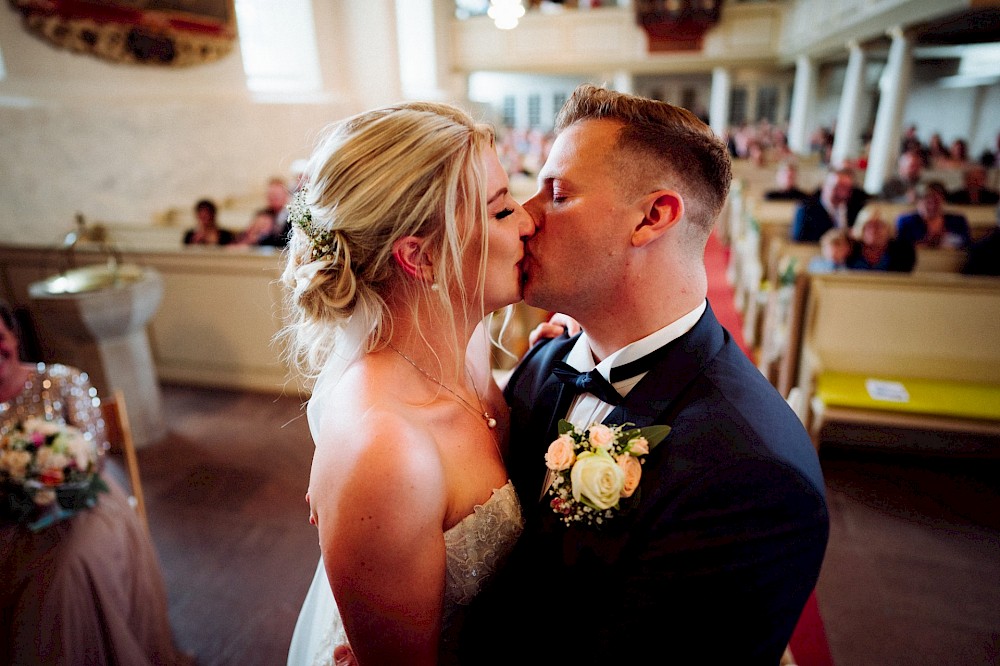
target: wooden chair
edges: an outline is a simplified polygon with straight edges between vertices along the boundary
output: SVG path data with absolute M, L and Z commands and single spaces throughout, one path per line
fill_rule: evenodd
M 111 445 L 112 451 L 121 452 L 124 458 L 129 478 L 130 491 L 129 502 L 135 509 L 144 527 L 148 533 L 149 528 L 137 456 L 129 421 L 124 396 L 121 390 L 115 390 L 110 399 L 102 400 L 102 408 L 108 439 Z

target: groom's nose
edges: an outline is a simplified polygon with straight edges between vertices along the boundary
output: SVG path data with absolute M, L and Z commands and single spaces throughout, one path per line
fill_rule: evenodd
M 532 222 L 530 235 L 533 235 L 542 221 L 543 210 L 540 202 L 538 192 L 532 197 L 525 202 L 524 201 L 523 207 L 530 217 Z
M 524 214 L 520 216 L 518 224 L 519 237 L 524 241 L 534 235 L 536 226 L 535 218 L 527 208 L 524 208 Z

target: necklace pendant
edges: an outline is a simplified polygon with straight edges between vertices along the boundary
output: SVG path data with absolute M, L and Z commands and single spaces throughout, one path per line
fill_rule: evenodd
M 491 417 L 488 413 L 484 413 L 483 415 L 486 421 L 486 423 L 489 429 L 495 429 L 497 425 L 497 422 L 495 418 Z

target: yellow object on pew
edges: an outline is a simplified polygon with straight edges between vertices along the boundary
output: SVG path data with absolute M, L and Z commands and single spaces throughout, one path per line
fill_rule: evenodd
M 816 396 L 828 407 L 844 407 L 979 419 L 1000 420 L 1000 385 L 979 383 L 892 377 L 873 377 L 864 375 L 833 372 L 823 372 L 818 375 L 816 381 Z

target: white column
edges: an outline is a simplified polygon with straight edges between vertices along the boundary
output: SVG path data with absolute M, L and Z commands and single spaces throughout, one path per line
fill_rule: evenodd
M 444 100 L 455 98 L 461 93 L 461 83 L 451 76 L 450 55 L 447 38 L 450 18 L 454 13 L 454 4 L 445 0 L 395 0 L 396 29 L 399 54 L 399 69 L 403 95 L 410 99 Z
M 724 136 L 728 128 L 729 120 L 731 88 L 731 76 L 730 71 L 722 67 L 713 68 L 709 117 L 710 125 L 717 136 Z
M 812 130 L 811 123 L 816 94 L 817 65 L 809 56 L 804 55 L 797 58 L 788 135 L 788 143 L 792 151 L 801 154 L 809 153 L 809 137 Z
M 836 132 L 831 155 L 831 163 L 836 166 L 841 165 L 845 160 L 859 157 L 860 143 L 860 120 L 861 102 L 864 92 L 865 53 L 857 42 L 851 41 L 848 46 L 849 56 L 837 119 Z
M 394 0 L 370 0 L 364 3 L 346 2 L 336 4 L 344 24 L 341 30 L 344 43 L 342 47 L 343 61 L 335 64 L 349 68 L 350 91 L 356 105 L 362 108 L 374 107 L 398 101 L 402 95 L 402 89 Z
M 910 86 L 912 70 L 912 41 L 901 28 L 897 27 L 890 30 L 888 34 L 892 37 L 887 63 L 880 79 L 880 88 L 881 94 L 875 122 L 864 185 L 865 190 L 873 194 L 881 191 L 885 181 L 895 170 L 893 165 L 899 154 L 900 125 L 907 95 Z
M 613 86 L 616 91 L 626 94 L 634 94 L 634 76 L 629 70 L 616 70 L 612 76 Z

